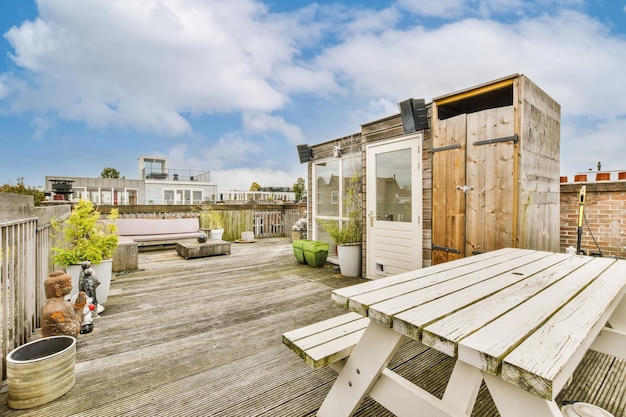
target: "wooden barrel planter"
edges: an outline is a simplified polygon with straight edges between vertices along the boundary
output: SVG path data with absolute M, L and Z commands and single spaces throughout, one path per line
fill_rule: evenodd
M 596 173 L 596 181 L 606 181 L 610 180 L 610 172 L 598 172 L 600 173 Z
M 586 182 L 587 180 L 587 175 L 585 174 L 577 174 L 579 175 L 575 175 L 574 180 L 576 182 Z
M 618 180 L 626 180 L 626 172 L 619 172 L 618 175 Z
M 76 338 L 69 336 L 52 336 L 30 342 L 15 349 L 8 354 L 6 360 L 8 395 L 8 406 L 13 409 L 25 409 L 45 404 L 61 396 L 70 390 L 75 382 Z

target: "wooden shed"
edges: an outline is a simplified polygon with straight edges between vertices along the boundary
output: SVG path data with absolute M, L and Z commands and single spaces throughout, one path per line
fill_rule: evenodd
M 559 201 L 560 105 L 524 76 L 517 74 L 479 86 L 434 98 L 432 106 L 433 154 L 432 166 L 433 190 L 432 260 L 433 264 L 504 247 L 514 247 L 553 251 L 559 251 Z
M 328 219 L 341 212 L 331 204 L 342 200 L 326 196 L 322 186 L 340 182 L 348 167 L 357 164 L 362 179 L 364 197 L 363 276 L 370 278 L 379 278 L 474 254 L 506 247 L 514 247 L 559 251 L 559 173 L 560 105 L 523 75 L 515 74 L 497 80 L 435 98 L 430 103 L 412 99 L 400 102 L 401 113 L 361 125 L 360 132 L 312 146 L 309 164 L 309 238 L 329 241 L 319 226 L 318 219 Z M 339 186 L 333 193 L 342 193 Z

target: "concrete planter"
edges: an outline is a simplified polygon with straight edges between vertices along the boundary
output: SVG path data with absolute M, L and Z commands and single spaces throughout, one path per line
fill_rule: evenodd
M 25 409 L 45 404 L 63 395 L 73 387 L 75 380 L 76 339 L 70 336 L 55 336 L 41 339 L 25 344 L 10 352 L 6 359 L 7 367 L 8 406 L 13 409 Z
M 100 283 L 96 290 L 97 299 L 99 304 L 103 304 L 107 301 L 112 277 L 112 267 L 113 259 L 102 261 L 102 262 L 96 265 L 91 265 L 95 272 Z M 66 268 L 66 273 L 72 277 L 72 290 L 71 295 L 76 294 L 79 290 L 79 278 L 82 267 L 79 265 L 71 265 Z

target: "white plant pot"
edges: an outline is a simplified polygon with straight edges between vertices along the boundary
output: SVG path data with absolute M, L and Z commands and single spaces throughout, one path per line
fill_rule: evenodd
M 224 229 L 211 229 L 209 235 L 209 239 L 214 240 L 221 240 L 224 232 Z
M 337 251 L 341 275 L 348 277 L 360 277 L 361 275 L 362 257 L 361 244 L 352 244 L 348 245 L 337 245 Z
M 99 304 L 103 304 L 107 301 L 112 277 L 112 259 L 105 260 L 98 264 L 92 266 L 100 283 L 96 290 L 96 294 Z M 75 294 L 79 291 L 79 278 L 82 267 L 79 265 L 71 265 L 66 268 L 66 272 L 72 277 L 72 291 L 70 295 L 71 296 Z

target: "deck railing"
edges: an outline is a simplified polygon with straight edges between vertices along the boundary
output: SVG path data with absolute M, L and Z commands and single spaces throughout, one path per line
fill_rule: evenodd
M 32 208 L 27 214 L 9 215 L 0 220 L 0 349 L 1 353 L 0 372 L 2 379 L 6 379 L 6 357 L 12 350 L 29 341 L 35 329 L 40 328 L 40 312 L 46 300 L 43 282 L 51 271 L 50 249 L 53 244 L 53 235 L 51 227 L 51 219 L 54 214 L 63 213 L 59 208 L 39 209 Z
M 70 214 L 70 205 L 37 208 L 32 206 L 32 201 L 23 196 L 10 195 L 2 193 L 0 197 L 0 372 L 2 380 L 6 379 L 6 356 L 14 349 L 29 341 L 35 330 L 40 327 L 40 313 L 46 301 L 43 283 L 54 267 L 50 259 L 51 249 L 56 244 L 51 224 L 54 218 L 60 219 Z M 263 209 L 241 206 L 231 210 L 228 206 L 219 206 L 229 218 L 242 220 L 239 227 L 230 229 L 231 237 L 226 238 L 232 240 L 241 238 L 241 231 L 253 231 L 256 238 L 263 238 L 290 235 L 291 228 L 300 216 L 300 209 L 280 207 Z M 169 212 L 149 213 L 146 217 L 193 216 L 198 214 L 190 212 L 181 213 L 169 207 Z M 125 214 L 130 217 L 143 217 L 140 213 Z

